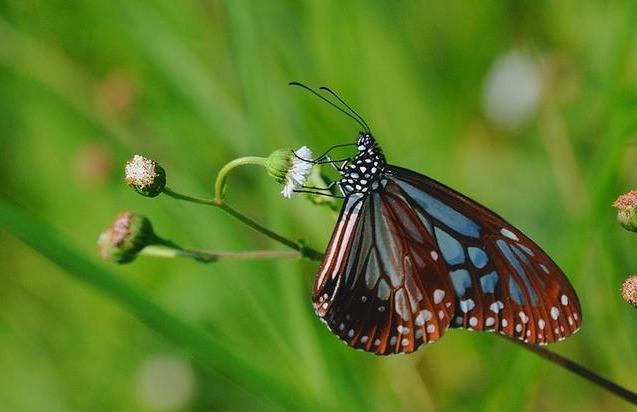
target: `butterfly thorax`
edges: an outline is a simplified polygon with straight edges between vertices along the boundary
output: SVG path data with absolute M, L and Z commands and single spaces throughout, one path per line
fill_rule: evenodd
M 386 163 L 384 155 L 374 138 L 369 132 L 361 132 L 356 142 L 357 148 L 357 154 L 353 158 L 349 160 L 341 167 L 340 172 L 342 177 L 338 183 L 346 196 L 357 193 L 364 194 L 378 189 L 380 182 Z

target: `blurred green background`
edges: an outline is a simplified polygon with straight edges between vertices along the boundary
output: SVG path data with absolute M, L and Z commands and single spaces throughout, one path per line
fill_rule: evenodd
M 0 12 L 0 410 L 520 410 L 626 410 L 629 404 L 493 335 L 451 330 L 440 342 L 411 355 L 380 358 L 346 348 L 314 317 L 309 292 L 318 263 L 304 261 L 199 263 L 142 257 L 125 267 L 99 262 L 95 238 L 124 209 L 150 216 L 158 233 L 192 247 L 233 250 L 281 247 L 216 210 L 167 198 L 143 199 L 123 184 L 123 163 L 136 152 L 154 158 L 166 168 L 170 187 L 197 196 L 210 196 L 215 172 L 227 161 L 243 155 L 266 155 L 276 148 L 308 145 L 316 151 L 355 139 L 356 124 L 288 83 L 293 80 L 334 87 L 367 118 L 389 161 L 437 178 L 496 210 L 542 245 L 565 270 L 580 296 L 584 314 L 583 330 L 569 340 L 549 347 L 630 388 L 637 389 L 637 314 L 617 293 L 624 277 L 637 269 L 636 236 L 620 229 L 610 205 L 617 195 L 637 185 L 637 4 L 631 1 L 450 2 L 390 1 L 246 1 L 2 0 Z M 333 227 L 334 214 L 303 199 L 284 200 L 277 185 L 257 167 L 245 167 L 230 176 L 227 202 L 268 226 L 323 250 Z

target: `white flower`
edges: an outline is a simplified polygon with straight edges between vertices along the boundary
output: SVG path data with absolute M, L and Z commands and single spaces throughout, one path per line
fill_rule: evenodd
M 144 188 L 153 184 L 157 176 L 156 169 L 156 164 L 154 161 L 139 155 L 134 155 L 133 159 L 127 162 L 125 168 L 125 178 L 127 183 L 140 188 Z
M 296 156 L 292 154 L 291 165 L 287 171 L 284 182 L 284 187 L 281 193 L 285 198 L 291 198 L 291 197 L 295 190 L 302 188 L 306 181 L 310 173 L 313 166 L 311 162 L 313 156 L 311 151 L 307 146 L 303 146 L 295 152 Z

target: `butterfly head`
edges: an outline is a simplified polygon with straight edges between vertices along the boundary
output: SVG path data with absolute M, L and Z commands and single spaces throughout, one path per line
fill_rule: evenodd
M 357 155 L 342 167 L 341 172 L 342 178 L 339 183 L 343 191 L 346 196 L 356 193 L 365 194 L 371 191 L 378 189 L 385 165 L 385 158 L 380 147 L 370 132 L 360 132 L 356 142 L 357 150 Z

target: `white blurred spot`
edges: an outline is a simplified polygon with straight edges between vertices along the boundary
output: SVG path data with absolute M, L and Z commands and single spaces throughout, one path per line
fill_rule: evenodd
M 136 383 L 136 395 L 143 405 L 156 410 L 169 410 L 182 409 L 191 400 L 195 387 L 195 377 L 189 362 L 181 357 L 167 354 L 158 354 L 150 357 L 143 361 L 138 369 Z
M 492 123 L 506 129 L 513 130 L 519 127 L 535 113 L 543 87 L 540 69 L 537 63 L 527 54 L 518 50 L 513 50 L 500 57 L 494 62 L 486 76 L 483 92 L 483 104 L 486 115 Z

